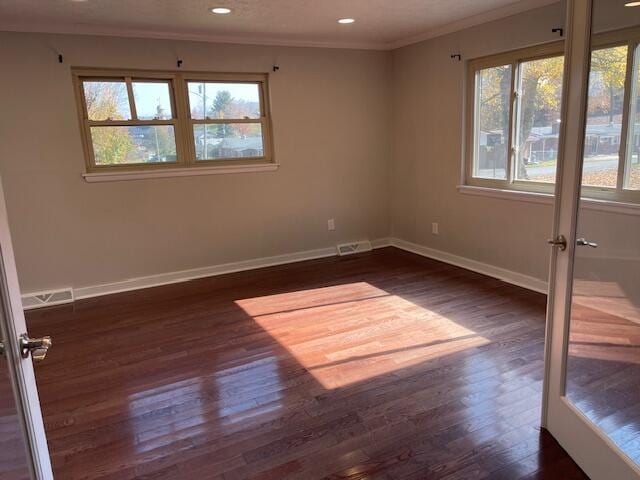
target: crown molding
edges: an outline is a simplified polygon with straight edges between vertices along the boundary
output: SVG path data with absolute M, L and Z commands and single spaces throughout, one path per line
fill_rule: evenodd
M 466 18 L 438 27 L 431 29 L 420 34 L 415 35 L 393 42 L 388 45 L 388 49 L 393 50 L 459 31 L 475 26 L 511 16 L 528 11 L 554 4 L 560 3 L 560 0 L 523 0 L 506 6 Z
M 192 41 L 213 43 L 263 46 L 324 48 L 385 51 L 390 49 L 390 45 L 386 43 L 368 42 L 341 42 L 288 39 L 269 37 L 259 37 L 239 35 L 215 35 L 199 33 L 175 32 L 119 28 L 88 24 L 39 24 L 27 22 L 6 22 L 0 21 L 0 32 L 37 33 L 47 34 L 86 35 L 103 36 L 127 38 L 141 38 L 171 40 Z

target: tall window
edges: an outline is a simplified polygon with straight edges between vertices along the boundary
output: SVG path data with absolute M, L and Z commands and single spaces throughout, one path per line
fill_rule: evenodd
M 510 107 L 512 83 L 512 65 L 507 65 L 486 68 L 478 71 L 476 78 L 476 112 L 475 142 L 476 152 L 474 167 L 474 176 L 478 178 L 499 179 L 506 180 L 508 176 L 508 163 L 509 155 L 508 151 L 510 134 Z
M 517 90 L 515 137 L 514 153 L 516 166 L 513 176 L 516 181 L 547 183 L 554 183 L 557 167 L 558 143 L 561 113 L 562 91 L 564 60 L 563 56 L 554 56 L 535 60 L 523 61 L 519 64 Z
M 591 67 L 589 81 L 587 119 L 586 124 L 582 183 L 586 186 L 615 189 L 619 182 L 618 175 L 620 170 L 622 125 L 628 47 L 624 45 L 606 48 L 596 49 L 591 53 Z
M 471 61 L 469 65 L 469 110 L 466 182 L 471 185 L 538 192 L 552 193 L 556 175 L 561 112 L 564 59 L 562 54 L 563 44 L 552 44 Z M 610 34 L 596 36 L 592 52 L 588 91 L 582 186 L 583 195 L 615 200 L 640 201 L 640 94 L 640 32 L 624 32 L 625 38 L 615 38 Z
M 640 45 L 638 45 L 633 52 L 633 59 L 634 66 L 632 70 L 631 79 L 632 88 L 630 96 L 631 100 L 628 117 L 628 131 L 625 158 L 624 185 L 627 189 L 636 191 L 640 190 Z
M 473 133 L 473 143 L 469 149 L 471 156 L 467 173 L 469 183 L 484 186 L 530 190 L 546 190 L 554 182 L 556 173 L 562 92 L 563 64 L 562 45 L 557 45 L 525 50 L 472 62 L 470 66 L 470 95 L 473 99 L 470 129 Z
M 89 172 L 186 167 L 193 167 L 243 163 L 272 163 L 271 132 L 267 96 L 267 74 L 216 74 L 132 71 L 120 72 L 77 69 L 73 72 L 85 149 L 87 168 Z

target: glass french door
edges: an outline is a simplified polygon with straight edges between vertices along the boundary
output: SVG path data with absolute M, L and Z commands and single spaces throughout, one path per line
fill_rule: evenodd
M 25 480 L 29 479 L 42 480 L 52 480 L 53 478 L 32 362 L 44 359 L 51 341 L 48 337 L 41 339 L 28 338 L 22 306 L 2 187 L 0 183 L 0 479 Z
M 639 151 L 640 117 L 638 80 L 640 31 L 640 3 L 620 0 L 571 0 L 568 5 L 569 34 L 566 45 L 565 96 L 562 132 L 562 164 L 558 174 L 551 268 L 547 335 L 544 425 L 592 479 L 640 479 L 640 204 L 640 186 Z

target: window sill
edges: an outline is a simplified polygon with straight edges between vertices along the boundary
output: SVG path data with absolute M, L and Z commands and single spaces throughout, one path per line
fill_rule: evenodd
M 85 181 L 89 183 L 121 181 L 138 180 L 160 178 L 178 177 L 208 175 L 227 174 L 257 172 L 266 172 L 275 171 L 279 168 L 279 164 L 275 163 L 268 163 L 264 164 L 226 165 L 219 166 L 205 167 L 178 168 L 158 170 L 132 171 L 108 172 L 86 173 L 82 175 Z
M 459 185 L 457 188 L 460 193 L 481 196 L 504 199 L 509 200 L 552 205 L 554 202 L 554 194 L 513 190 L 465 185 Z
M 460 193 L 501 199 L 507 200 L 541 204 L 553 205 L 555 200 L 553 194 L 522 191 L 463 185 L 459 185 L 457 188 Z M 612 213 L 632 215 L 640 215 L 640 204 L 628 203 L 606 200 L 587 198 L 583 198 L 581 204 L 585 209 Z

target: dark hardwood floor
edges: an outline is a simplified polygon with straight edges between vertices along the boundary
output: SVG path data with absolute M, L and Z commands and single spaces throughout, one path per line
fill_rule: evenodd
M 594 295 L 588 298 L 574 297 L 572 310 L 567 371 L 567 397 L 623 451 L 633 461 L 640 464 L 640 319 L 632 303 L 623 296 L 602 302 L 600 297 Z
M 52 334 L 55 346 L 36 370 L 56 479 L 320 479 L 451 479 L 586 478 L 550 435 L 538 428 L 542 384 L 545 297 L 496 280 L 391 248 L 357 256 L 324 259 L 198 280 L 191 282 L 81 301 L 69 306 L 32 311 L 27 315 L 31 335 Z
M 28 458 L 19 416 L 11 385 L 11 379 L 5 358 L 0 355 L 0 480 L 29 480 Z

